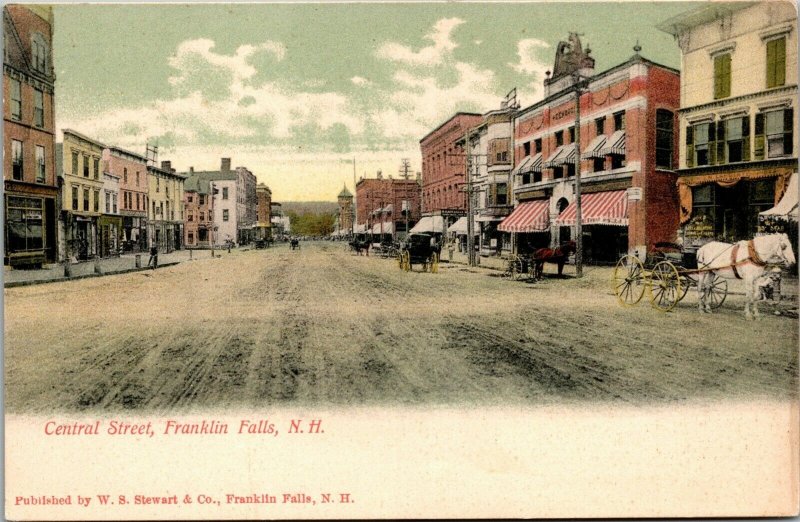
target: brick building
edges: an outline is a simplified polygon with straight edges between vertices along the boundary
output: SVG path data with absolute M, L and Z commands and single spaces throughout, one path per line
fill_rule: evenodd
M 55 150 L 54 93 L 55 77 L 52 60 L 52 8 L 42 5 L 5 5 L 3 9 L 4 39 L 4 71 L 3 80 L 4 116 L 4 179 L 5 233 L 4 264 L 11 265 L 41 264 L 58 260 L 57 224 L 59 213 Z
M 675 170 L 678 158 L 677 113 L 679 102 L 679 71 L 642 58 L 638 52 L 627 61 L 600 73 L 594 74 L 594 61 L 573 32 L 568 41 L 559 43 L 552 76 L 545 80 L 545 99 L 519 111 L 514 121 L 515 157 L 513 196 L 516 202 L 515 210 L 498 229 L 515 235 L 515 249 L 521 252 L 574 239 L 576 221 L 574 187 L 577 150 L 575 124 L 576 79 L 586 79 L 580 83 L 580 156 L 582 191 L 582 219 L 584 238 L 584 260 L 609 264 L 630 251 L 643 255 L 657 242 L 674 241 L 678 220 L 678 200 Z
M 271 215 L 272 195 L 270 188 L 266 185 L 262 183 L 256 186 L 256 218 L 255 239 L 270 239 L 272 235 Z
M 337 197 L 338 206 L 339 206 L 336 220 L 337 226 L 337 235 L 347 235 L 352 234 L 353 230 L 354 211 L 353 204 L 353 195 L 345 185 Z
M 459 213 L 465 215 L 467 207 L 466 194 L 463 189 L 465 181 L 466 163 L 463 148 L 458 142 L 463 140 L 468 130 L 481 124 L 484 116 L 474 113 L 458 112 L 420 140 L 420 145 L 422 160 L 421 184 L 422 196 L 422 216 L 441 215 L 443 210 L 450 214 L 449 219 L 457 219 Z
M 191 169 L 184 183 L 184 241 L 187 248 L 211 248 L 214 244 L 213 201 L 212 188 L 209 180 L 194 174 Z
M 797 191 L 786 188 L 797 185 L 798 159 L 797 114 L 798 46 L 796 5 L 784 2 L 743 3 L 703 5 L 666 21 L 658 27 L 675 36 L 681 51 L 685 68 L 681 78 L 679 193 L 680 205 L 681 236 L 688 250 L 711 240 L 731 242 L 750 238 L 760 232 L 787 232 L 797 241 Z
M 147 219 L 148 197 L 147 161 L 145 157 L 136 153 L 117 147 L 108 147 L 103 152 L 104 170 L 119 179 L 119 186 L 118 205 L 122 223 L 121 245 L 123 252 L 142 252 L 147 250 Z
M 357 231 L 370 233 L 375 237 L 381 236 L 383 240 L 406 235 L 406 221 L 409 229 L 420 219 L 420 189 L 419 182 L 414 179 L 402 179 L 384 178 L 379 171 L 377 178 L 361 178 L 356 185 L 356 199 L 357 203 L 356 214 Z

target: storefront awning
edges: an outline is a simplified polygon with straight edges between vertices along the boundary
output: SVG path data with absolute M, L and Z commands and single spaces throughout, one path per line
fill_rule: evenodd
M 424 233 L 426 232 L 445 233 L 445 226 L 443 216 L 427 216 L 421 218 L 419 222 L 409 231 L 412 233 Z
M 465 216 L 460 218 L 447 229 L 448 234 L 464 235 L 468 235 L 468 226 L 467 217 Z
M 773 208 L 759 213 L 759 216 L 767 217 L 769 216 L 786 218 L 794 221 L 798 221 L 798 173 L 793 173 L 790 178 L 788 185 L 781 200 Z
M 533 159 L 534 158 L 530 156 L 528 156 L 512 171 L 512 175 L 521 174 L 526 172 Z
M 366 224 L 359 224 L 355 226 L 354 232 L 357 233 L 366 233 L 366 228 L 367 228 Z
M 584 194 L 581 199 L 582 207 L 582 225 L 605 225 L 628 226 L 628 219 L 627 194 L 625 190 Z M 572 226 L 576 224 L 576 201 L 572 201 L 554 222 L 559 226 Z
M 596 158 L 603 158 L 604 156 L 601 152 L 605 145 L 607 141 L 606 135 L 598 135 L 593 139 L 582 154 L 581 157 L 583 159 Z
M 549 199 L 543 199 L 543 200 L 527 201 L 520 203 L 508 217 L 498 226 L 498 230 L 504 232 L 526 233 L 539 232 L 543 232 L 549 230 Z
M 625 146 L 626 144 L 625 131 L 621 130 L 619 131 L 615 131 L 607 141 L 604 147 L 599 152 L 601 156 L 610 154 L 621 155 L 625 155 Z
M 382 223 L 377 223 L 373 225 L 372 229 L 372 233 L 377 235 L 382 234 L 392 234 L 394 227 L 393 228 L 394 222 L 384 222 Z

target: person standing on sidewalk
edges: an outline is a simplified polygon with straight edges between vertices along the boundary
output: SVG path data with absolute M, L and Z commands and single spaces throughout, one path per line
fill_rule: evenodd
M 158 250 L 155 242 L 150 249 L 150 257 L 147 266 L 153 270 L 157 268 L 158 260 Z

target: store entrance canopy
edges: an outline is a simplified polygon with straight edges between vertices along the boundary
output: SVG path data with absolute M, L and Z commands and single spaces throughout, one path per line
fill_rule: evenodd
M 549 199 L 543 199 L 543 200 L 527 201 L 520 203 L 508 217 L 498 226 L 498 230 L 504 232 L 526 233 L 539 232 L 543 232 L 549 230 Z
M 445 226 L 443 216 L 427 216 L 421 218 L 419 222 L 409 231 L 412 233 L 445 233 Z
M 613 191 L 584 194 L 581 199 L 582 207 L 582 225 L 605 225 L 628 226 L 628 217 L 627 194 L 625 190 Z M 572 226 L 577 223 L 576 214 L 576 202 L 572 201 L 554 222 L 559 226 Z

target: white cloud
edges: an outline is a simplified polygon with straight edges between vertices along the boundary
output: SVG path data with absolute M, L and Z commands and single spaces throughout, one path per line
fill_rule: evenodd
M 434 43 L 415 52 L 411 47 L 394 42 L 387 42 L 378 49 L 376 55 L 380 58 L 416 66 L 432 66 L 441 64 L 446 56 L 459 46 L 452 40 L 452 33 L 454 29 L 465 22 L 457 17 L 438 20 L 430 33 L 424 38 Z
M 547 70 L 547 64 L 540 60 L 538 56 L 539 51 L 551 48 L 548 43 L 541 40 L 531 38 L 520 40 L 517 44 L 517 49 L 518 63 L 508 63 L 507 65 L 516 71 L 522 74 L 536 74 Z

